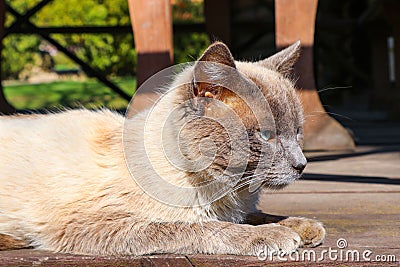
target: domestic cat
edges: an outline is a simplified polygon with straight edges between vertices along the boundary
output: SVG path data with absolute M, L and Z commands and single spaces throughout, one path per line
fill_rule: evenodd
M 4 116 L 0 118 L 0 250 L 28 247 L 68 253 L 106 255 L 142 255 L 158 253 L 257 255 L 260 250 L 291 252 L 301 246 L 315 246 L 323 243 L 325 231 L 321 223 L 307 218 L 271 216 L 258 213 L 256 206 L 261 191 L 266 188 L 279 189 L 299 178 L 307 163 L 302 151 L 302 108 L 288 74 L 299 55 L 300 47 L 299 42 L 266 59 L 254 63 L 235 61 L 226 45 L 219 41 L 208 47 L 201 57 L 192 65 L 184 68 L 176 77 L 169 90 L 152 108 L 126 118 L 109 110 L 72 110 L 53 114 Z

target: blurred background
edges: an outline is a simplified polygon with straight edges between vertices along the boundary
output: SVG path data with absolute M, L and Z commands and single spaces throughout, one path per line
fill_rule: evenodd
M 30 110 L 45 109 L 63 106 L 69 107 L 84 106 L 90 108 L 104 106 L 114 109 L 125 109 L 128 104 L 127 100 L 86 74 L 79 65 L 47 41 L 31 31 L 20 29 L 19 32 L 8 34 L 3 40 L 2 61 L 1 75 L 6 99 L 18 110 Z M 55 33 L 50 36 L 61 44 L 91 67 L 114 82 L 127 94 L 132 95 L 136 87 L 136 53 L 130 20 L 127 0 L 73 0 L 63 1 L 56 0 L 51 1 L 30 18 L 31 22 L 39 28 L 57 28 L 52 30 L 66 33 Z M 197 28 L 191 32 L 190 27 L 195 27 L 204 22 L 203 2 L 198 1 L 191 1 L 181 0 L 172 2 L 174 24 L 184 23 L 190 29 L 183 32 L 179 31 L 174 34 L 174 55 L 176 63 L 192 61 L 209 45 L 210 41 L 203 26 L 199 33 Z M 25 13 L 42 1 L 36 0 L 9 0 L 5 2 L 21 14 Z M 15 17 L 10 12 L 6 12 L 5 27 L 9 27 L 15 23 Z M 73 33 L 80 30 L 87 33 Z
M 99 81 L 97 76 L 103 76 L 129 97 L 134 93 L 136 86 L 137 59 L 127 0 L 70 0 L 64 1 L 6 0 L 5 30 L 1 58 L 1 76 L 4 94 L 8 102 L 18 110 L 37 110 L 83 106 L 90 108 L 104 106 L 123 111 L 128 103 L 127 98 Z M 334 117 L 347 127 L 355 123 L 371 122 L 397 126 L 400 121 L 400 31 L 400 6 L 397 0 L 319 0 L 315 27 L 314 68 L 316 86 L 323 106 Z M 273 0 L 232 0 L 219 11 L 224 19 L 226 33 L 222 39 L 228 43 L 236 59 L 257 60 L 275 53 L 275 20 Z M 200 0 L 172 0 L 173 36 L 173 63 L 194 61 L 215 37 L 206 26 L 204 2 Z M 25 25 L 27 21 L 37 27 L 37 31 L 47 35 L 89 66 L 83 67 L 75 62 L 56 46 Z M 48 2 L 29 18 L 23 15 L 42 2 Z M 17 22 L 18 13 L 22 18 L 22 22 Z M 94 71 L 86 71 L 88 67 Z

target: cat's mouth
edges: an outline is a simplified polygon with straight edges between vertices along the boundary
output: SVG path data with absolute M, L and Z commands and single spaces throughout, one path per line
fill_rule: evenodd
M 281 173 L 279 174 L 270 174 L 266 175 L 266 178 L 262 180 L 261 181 L 257 179 L 253 180 L 249 180 L 245 181 L 241 187 L 244 185 L 250 186 L 249 187 L 251 191 L 255 191 L 256 189 L 265 188 L 272 190 L 280 190 L 284 188 L 298 179 L 303 175 L 297 173 L 293 174 L 294 173 Z
M 276 190 L 280 190 L 284 188 L 295 181 L 301 178 L 302 175 L 297 173 L 293 174 L 287 174 L 283 173 L 278 175 L 273 176 L 269 176 L 267 181 L 265 182 L 263 186 L 269 189 Z

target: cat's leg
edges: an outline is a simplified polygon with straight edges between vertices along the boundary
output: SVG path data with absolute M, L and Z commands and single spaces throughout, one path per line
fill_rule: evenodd
M 297 233 L 298 233 L 301 238 L 302 242 L 301 247 L 314 247 L 322 244 L 325 238 L 326 234 L 325 228 L 321 222 L 317 220 L 301 217 L 292 217 L 271 215 L 262 213 L 255 213 L 253 214 L 249 214 L 246 222 L 253 225 L 258 225 L 272 223 L 276 223 L 280 225 L 285 226 L 290 228 Z
M 43 246 L 56 251 L 85 254 L 122 255 L 141 255 L 163 253 L 196 254 L 196 253 L 217 254 L 252 255 L 257 255 L 263 250 L 291 252 L 297 249 L 301 242 L 300 236 L 290 228 L 276 224 L 272 224 L 257 226 L 236 224 L 225 222 L 186 223 L 168 222 L 137 222 L 127 219 L 117 220 L 115 219 L 101 222 L 93 220 L 91 224 L 69 224 L 66 228 L 54 233 Z
M 25 242 L 10 235 L 0 233 L 0 251 L 3 250 L 10 250 L 17 249 L 28 248 L 31 246 Z
M 267 248 L 268 251 L 280 251 L 288 253 L 296 250 L 299 246 L 301 242 L 299 235 L 287 227 L 275 224 L 257 226 L 236 224 L 225 222 L 210 222 L 200 224 L 194 223 L 190 224 L 186 223 L 165 223 L 152 225 L 156 234 L 162 228 L 160 239 L 169 241 L 164 243 L 164 249 L 152 251 L 149 253 L 172 253 L 193 254 L 197 253 L 218 254 L 251 255 L 256 256 Z

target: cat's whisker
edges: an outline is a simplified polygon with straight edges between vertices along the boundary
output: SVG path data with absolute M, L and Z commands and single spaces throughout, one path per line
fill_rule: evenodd
M 292 82 L 293 84 L 297 84 L 298 81 L 300 77 L 299 76 L 297 77 L 292 78 Z M 302 90 L 299 91 L 302 92 Z
M 257 177 L 260 176 L 264 176 L 264 174 L 259 174 L 247 176 L 245 174 L 241 173 L 237 174 L 234 174 L 229 177 L 230 178 L 234 178 L 235 176 L 239 176 L 243 175 L 245 176 L 241 177 L 236 181 L 235 182 L 237 187 L 239 183 L 246 180 L 252 181 L 254 181 L 255 178 L 258 179 Z M 211 182 L 210 181 L 206 182 L 202 182 L 204 183 L 208 183 L 217 182 L 217 179 L 213 179 L 215 180 Z M 226 189 L 221 189 L 221 191 L 224 191 Z M 202 183 L 199 183 L 195 185 L 199 185 Z M 235 190 L 235 187 L 232 189 Z M 245 181 L 247 182 L 249 181 Z
M 188 55 L 188 56 L 191 60 L 196 61 L 196 58 L 192 55 Z
M 213 180 L 211 181 L 208 180 L 206 181 L 197 182 L 194 186 L 200 186 L 206 184 L 208 184 L 219 181 L 213 177 Z M 246 173 L 236 173 L 238 174 L 233 174 L 228 177 L 233 178 L 237 176 L 242 176 Z M 242 179 L 244 179 L 244 177 L 240 177 L 238 181 L 236 182 L 238 182 Z
M 319 93 L 331 90 L 342 89 L 348 89 L 353 87 L 351 86 L 342 86 L 340 87 L 334 87 L 324 88 L 320 90 L 316 91 Z
M 246 180 L 254 180 L 256 178 L 257 180 L 257 177 L 261 176 L 265 176 L 265 174 L 252 174 L 254 175 L 245 176 L 240 178 L 237 182 L 243 181 Z
M 344 118 L 349 120 L 354 121 L 352 118 L 348 117 L 347 116 L 332 112 L 324 111 L 316 111 L 312 112 L 311 114 L 309 114 L 304 117 L 312 116 L 320 116 L 317 114 L 318 115 L 314 114 L 314 115 L 312 113 L 319 113 L 324 114 L 324 113 L 328 114 L 333 115 Z
M 233 188 L 233 191 L 235 191 L 249 184 L 258 182 L 259 181 L 263 181 L 266 179 L 262 178 L 252 177 L 254 178 L 249 178 L 251 179 L 246 181 L 242 183 L 241 183 Z
M 242 187 L 235 190 L 236 191 L 238 192 L 236 193 L 240 193 L 246 190 L 247 190 L 251 193 L 249 194 L 254 194 L 258 192 L 258 190 L 262 187 L 265 182 L 266 181 L 261 181 L 263 182 L 259 182 L 259 183 L 255 189 L 253 190 L 249 189 L 251 188 L 246 187 Z M 250 182 L 249 186 L 251 184 Z
M 240 189 L 245 186 L 249 185 L 253 183 L 261 182 L 261 183 L 265 180 L 263 179 L 252 179 L 250 180 L 245 182 L 241 184 L 234 188 L 235 191 Z

